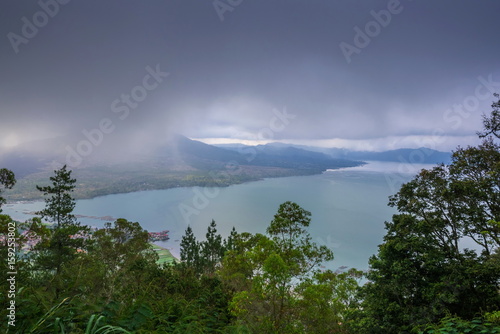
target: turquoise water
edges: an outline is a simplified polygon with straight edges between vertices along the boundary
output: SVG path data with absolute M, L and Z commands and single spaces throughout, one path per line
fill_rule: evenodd
M 325 172 L 320 175 L 269 179 L 221 188 L 182 188 L 111 195 L 85 200 L 78 200 L 74 214 L 86 216 L 78 219 L 83 223 L 99 227 L 106 221 L 89 217 L 101 217 L 108 216 L 140 222 L 144 228 L 151 231 L 170 230 L 171 239 L 162 245 L 172 250 L 174 254 L 178 254 L 179 241 L 189 223 L 197 237 L 203 238 L 209 223 L 214 219 L 221 234 L 225 237 L 234 225 L 239 232 L 263 233 L 276 212 L 280 204 L 286 201 L 293 201 L 312 213 L 309 232 L 315 242 L 328 246 L 334 251 L 335 260 L 325 266 L 332 269 L 344 266 L 367 270 L 369 257 L 377 252 L 377 245 L 381 243 L 384 233 L 384 222 L 391 219 L 394 209 L 387 206 L 388 196 L 397 191 L 402 182 L 409 181 L 418 170 L 429 165 L 412 165 L 374 162 L 364 166 Z M 19 220 L 24 220 L 30 217 L 29 213 L 43 208 L 43 202 L 9 204 L 4 207 L 4 212 Z

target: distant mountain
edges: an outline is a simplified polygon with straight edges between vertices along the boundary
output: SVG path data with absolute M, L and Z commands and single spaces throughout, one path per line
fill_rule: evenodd
M 334 149 L 329 149 L 330 156 L 339 158 L 378 161 L 386 161 L 412 163 L 424 163 L 435 164 L 444 163 L 446 164 L 451 162 L 451 152 L 443 152 L 431 149 L 425 148 L 412 149 L 406 148 L 380 152 L 360 151 L 352 151 L 332 148 Z
M 223 167 L 229 163 L 235 163 L 239 165 L 270 167 L 276 167 L 290 169 L 309 170 L 317 172 L 342 167 L 350 167 L 359 165 L 360 162 L 342 158 L 334 158 L 323 153 L 310 151 L 303 149 L 289 146 L 279 147 L 268 145 L 251 146 L 239 145 L 220 147 L 189 139 L 183 136 L 176 135 L 167 147 L 161 149 L 163 153 L 169 152 L 170 155 L 175 155 L 191 166 L 203 170 Z
M 363 164 L 359 161 L 354 161 L 349 159 L 339 158 L 334 158 L 323 153 L 306 150 L 301 148 L 287 146 L 280 147 L 269 145 L 260 145 L 255 147 L 255 158 L 249 163 L 252 164 L 267 166 L 273 166 L 298 169 L 315 169 L 322 170 L 356 166 Z
M 118 153 L 104 150 L 85 157 L 83 163 L 76 167 L 73 176 L 79 181 L 74 193 L 75 198 L 90 198 L 103 195 L 157 189 L 197 186 L 207 187 L 222 186 L 257 180 L 264 178 L 317 174 L 327 169 L 358 166 L 369 160 L 421 163 L 446 163 L 450 161 L 450 153 L 423 148 L 419 149 L 403 149 L 381 152 L 353 151 L 335 148 L 324 148 L 292 145 L 277 143 L 256 146 L 234 145 L 210 145 L 178 135 L 167 138 L 166 143 L 156 148 L 146 147 L 140 152 L 129 152 L 123 145 Z M 14 189 L 5 191 L 5 196 L 11 201 L 19 200 L 40 199 L 42 194 L 33 186 L 46 184 L 54 169 L 65 162 L 66 153 L 63 144 L 72 142 L 67 138 L 54 138 L 48 141 L 34 142 L 0 154 L 0 168 L 8 168 L 14 171 L 18 181 Z
M 288 148 L 292 148 L 299 149 L 310 152 L 321 153 L 333 159 L 341 159 L 355 161 L 381 161 L 436 164 L 443 163 L 447 164 L 451 162 L 451 152 L 444 152 L 426 148 L 411 149 L 407 148 L 378 152 L 368 151 L 356 151 L 338 148 L 327 148 L 307 146 L 287 144 L 283 143 L 271 143 L 269 144 L 256 146 L 255 149 L 267 152 L 280 150 L 282 151 Z M 234 150 L 243 150 L 245 145 L 231 146 L 216 145 Z M 247 150 L 250 146 L 246 146 Z
M 224 186 L 258 180 L 263 178 L 317 174 L 327 169 L 358 166 L 363 162 L 331 157 L 326 154 L 293 147 L 275 147 L 266 145 L 254 147 L 237 146 L 230 149 L 213 146 L 178 135 L 170 137 L 167 143 L 155 149 L 145 147 L 144 152 L 126 155 L 127 160 L 101 160 L 99 155 L 91 155 L 80 165 L 75 168 L 73 176 L 77 179 L 78 185 L 74 193 L 75 198 L 90 198 L 103 195 L 128 192 L 179 187 L 202 186 Z M 0 168 L 6 167 L 14 171 L 18 180 L 15 188 L 4 193 L 10 201 L 40 199 L 41 195 L 34 186 L 46 184 L 56 166 L 64 163 L 65 154 L 36 154 L 21 150 L 0 157 Z
M 174 135 L 166 147 L 160 148 L 160 151 L 168 155 L 177 157 L 190 166 L 200 170 L 214 169 L 223 168 L 227 163 L 234 162 L 241 164 L 244 162 L 244 157 L 240 154 L 234 151 L 221 148 L 190 139 L 184 136 L 178 135 Z
M 165 144 L 153 151 L 144 150 L 143 154 L 129 154 L 126 161 L 104 162 L 99 162 L 99 157 L 95 155 L 85 159 L 85 163 L 77 169 L 84 169 L 100 166 L 113 166 L 122 171 L 132 168 L 136 171 L 153 169 L 166 171 L 201 172 L 224 169 L 228 164 L 246 166 L 246 170 L 250 173 L 251 168 L 261 167 L 260 174 L 263 168 L 276 168 L 287 169 L 289 174 L 293 169 L 298 173 L 317 173 L 329 169 L 359 165 L 361 161 L 387 161 L 421 163 L 450 163 L 451 153 L 438 151 L 426 148 L 412 149 L 400 149 L 381 152 L 357 151 L 335 148 L 325 148 L 275 143 L 265 145 L 249 146 L 239 144 L 217 145 L 210 145 L 179 135 L 174 135 Z M 61 143 L 68 142 L 67 138 L 54 138 L 47 140 L 30 143 L 0 155 L 0 168 L 7 168 L 14 171 L 18 179 L 34 173 L 52 171 L 55 160 L 64 163 L 65 151 L 60 147 Z

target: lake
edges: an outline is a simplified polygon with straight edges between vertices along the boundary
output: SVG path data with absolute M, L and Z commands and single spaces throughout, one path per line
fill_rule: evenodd
M 309 231 L 313 240 L 319 244 L 326 245 L 334 251 L 335 260 L 325 266 L 333 270 L 342 266 L 368 269 L 368 258 L 375 253 L 385 233 L 384 222 L 390 220 L 395 210 L 387 206 L 389 196 L 395 193 L 403 182 L 407 182 L 422 168 L 429 168 L 433 165 L 415 165 L 385 162 L 371 162 L 363 166 L 327 171 L 320 175 L 276 178 L 219 188 L 206 188 L 196 187 L 149 191 L 104 196 L 88 200 L 78 200 L 74 213 L 81 216 L 79 222 L 101 228 L 106 220 L 98 219 L 104 217 L 123 218 L 138 222 L 149 231 L 170 230 L 170 240 L 159 244 L 172 250 L 173 255 L 178 255 L 180 239 L 189 224 L 198 238 L 204 238 L 208 224 L 214 219 L 217 224 L 219 232 L 225 237 L 234 225 L 238 232 L 264 233 L 280 204 L 286 201 L 293 201 L 312 213 Z M 43 202 L 9 204 L 3 207 L 4 213 L 11 215 L 14 219 L 23 221 L 31 217 L 32 212 L 43 209 Z

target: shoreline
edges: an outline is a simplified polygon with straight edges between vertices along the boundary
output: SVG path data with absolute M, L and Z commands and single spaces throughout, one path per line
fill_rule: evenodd
M 296 173 L 289 175 L 265 176 L 247 180 L 236 180 L 227 184 L 220 184 L 208 185 L 204 184 L 194 185 L 180 185 L 163 187 L 148 189 L 142 189 L 126 191 L 112 191 L 106 192 L 104 190 L 102 194 L 94 195 L 75 196 L 74 200 L 90 200 L 101 197 L 112 195 L 126 194 L 147 191 L 164 190 L 184 188 L 202 187 L 213 188 L 225 188 L 230 186 L 248 183 L 261 181 L 266 179 L 270 179 L 287 177 L 306 176 L 319 175 L 327 172 L 345 170 L 360 167 L 366 165 L 368 162 L 360 161 L 357 165 L 346 167 L 331 168 L 320 170 L 305 170 L 295 169 Z M 10 199 L 8 194 L 5 195 L 7 201 L 4 206 L 19 204 L 31 204 L 45 201 L 44 197 L 12 200 Z

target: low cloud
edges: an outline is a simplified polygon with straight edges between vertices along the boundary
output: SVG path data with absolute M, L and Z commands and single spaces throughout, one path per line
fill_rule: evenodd
M 98 129 L 103 119 L 110 119 L 115 127 L 93 150 L 92 156 L 124 156 L 128 150 L 136 152 L 161 144 L 173 133 L 181 133 L 190 137 L 262 142 L 276 140 L 378 150 L 405 146 L 415 147 L 436 134 L 447 139 L 435 147 L 445 150 L 473 139 L 481 124 L 481 113 L 489 113 L 494 91 L 500 91 L 499 44 L 493 42 L 500 27 L 496 14 L 500 9 L 500 2 L 458 2 L 448 0 L 437 3 L 405 2 L 405 9 L 348 64 L 338 46 L 341 41 L 353 39 L 353 27 L 362 25 L 372 18 L 369 13 L 387 8 L 387 1 L 355 2 L 336 2 L 317 0 L 306 2 L 257 1 L 247 2 L 221 21 L 210 2 L 180 1 L 152 1 L 139 4 L 134 1 L 91 1 L 67 3 L 27 44 L 19 45 L 19 53 L 14 51 L 8 37 L 0 40 L 2 59 L 0 63 L 0 151 L 11 149 L 18 143 L 36 150 L 35 140 L 59 137 L 58 148 L 76 147 L 89 131 Z M 25 17 L 31 18 L 41 8 L 36 4 L 9 1 L 3 4 L 4 19 L 0 21 L 0 32 L 6 36 L 11 32 L 19 33 Z M 143 99 L 141 93 L 148 67 L 157 68 L 170 75 Z M 280 131 L 267 131 L 273 111 L 285 109 L 297 117 Z M 113 103 L 124 94 L 137 97 L 138 106 L 125 112 L 113 112 Z M 481 77 L 491 83 L 478 91 Z M 466 109 L 457 109 L 455 105 L 468 105 Z

